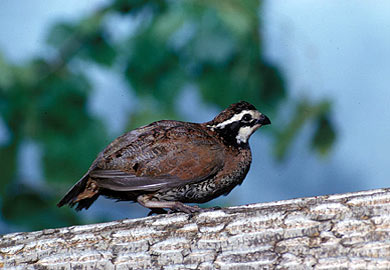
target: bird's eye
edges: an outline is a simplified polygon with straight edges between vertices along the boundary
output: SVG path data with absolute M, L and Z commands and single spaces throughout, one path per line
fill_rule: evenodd
M 253 117 L 249 114 L 245 114 L 242 118 L 243 121 L 250 121 L 252 118 Z

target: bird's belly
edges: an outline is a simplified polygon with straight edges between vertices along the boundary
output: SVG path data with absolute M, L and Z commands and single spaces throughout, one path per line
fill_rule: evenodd
M 232 173 L 227 174 L 223 177 L 217 175 L 214 177 L 203 181 L 198 183 L 189 184 L 179 187 L 173 188 L 169 190 L 163 191 L 156 193 L 154 197 L 155 197 L 159 200 L 174 201 L 179 201 L 185 203 L 203 203 L 209 201 L 222 195 L 226 195 L 236 186 L 242 183 L 249 169 L 249 165 L 247 168 L 243 168 Z

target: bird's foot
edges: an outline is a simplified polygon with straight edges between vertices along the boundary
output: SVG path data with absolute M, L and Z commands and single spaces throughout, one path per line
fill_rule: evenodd
M 195 213 L 207 211 L 213 211 L 223 209 L 219 206 L 217 206 L 206 208 L 200 208 L 200 207 L 196 205 L 192 206 L 180 203 L 182 205 L 176 205 L 172 208 L 168 210 L 166 210 L 162 208 L 151 208 L 151 210 L 148 214 L 148 216 L 163 214 L 170 214 L 183 212 L 192 216 Z
M 206 209 L 200 208 L 200 207 L 196 205 L 192 206 L 184 204 L 180 202 L 175 202 L 175 204 L 170 208 L 170 212 L 169 210 L 168 213 L 185 212 L 183 213 L 191 214 L 201 212 L 205 210 Z

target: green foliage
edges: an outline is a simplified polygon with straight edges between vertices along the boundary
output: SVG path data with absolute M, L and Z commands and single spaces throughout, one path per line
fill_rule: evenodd
M 17 162 L 21 144 L 23 140 L 32 139 L 42 148 L 44 173 L 48 182 L 62 183 L 54 186 L 68 186 L 81 176 L 94 158 L 104 145 L 105 137 L 105 132 L 99 120 L 89 115 L 86 109 L 87 100 L 90 92 L 89 82 L 82 73 L 71 72 L 66 66 L 58 66 L 56 61 L 51 62 L 40 59 L 35 59 L 24 66 L 8 65 L 7 70 L 9 80 L 0 87 L 1 104 L 1 115 L 11 135 L 10 140 L 0 147 L 0 167 L 2 174 L 0 181 L 0 195 L 2 199 L 3 217 L 10 223 L 32 229 L 39 229 L 55 226 L 65 226 L 73 223 L 77 220 L 74 214 L 61 214 L 55 207 L 55 201 L 58 197 L 47 199 L 47 194 L 42 194 L 37 191 L 22 192 L 19 187 L 20 178 L 16 171 L 19 171 Z
M 7 186 L 11 183 L 14 177 L 15 172 L 17 168 L 17 155 L 16 157 L 17 151 L 18 141 L 13 141 L 7 145 L 0 148 L 0 171 L 2 172 L 0 180 L 0 194 L 5 195 L 6 195 L 5 190 Z
M 10 64 L 0 56 L 0 113 L 11 135 L 10 140 L 0 147 L 0 192 L 3 215 L 7 223 L 25 226 L 26 230 L 74 224 L 79 221 L 71 211 L 54 209 L 55 202 L 87 169 L 91 162 L 107 142 L 107 135 L 99 119 L 87 112 L 87 101 L 93 90 L 90 82 L 78 64 L 88 65 L 93 64 L 114 70 L 124 77 L 139 99 L 138 110 L 131 115 L 128 127 L 134 127 L 159 119 L 179 118 L 174 105 L 183 88 L 189 84 L 197 86 L 204 101 L 223 108 L 239 100 L 247 100 L 257 106 L 272 119 L 276 119 L 282 110 L 281 103 L 294 107 L 295 111 L 283 127 L 273 121 L 272 135 L 275 139 L 275 151 L 277 159 L 283 159 L 298 133 L 307 122 L 313 123 L 316 127 L 310 146 L 321 154 L 327 153 L 335 140 L 335 132 L 329 116 L 331 107 L 328 101 L 316 103 L 288 99 L 282 76 L 276 67 L 263 60 L 261 39 L 259 35 L 260 23 L 259 12 L 260 2 L 247 0 L 201 1 L 197 0 L 173 1 L 115 0 L 78 21 L 60 22 L 52 26 L 46 41 L 55 51 L 53 58 L 36 58 L 22 65 Z M 23 192 L 19 184 L 17 159 L 21 142 L 27 139 L 33 140 L 42 148 L 45 183 L 50 193 L 23 187 Z M 114 40 L 109 29 L 116 29 L 108 23 L 112 17 L 125 18 L 130 17 L 139 23 L 135 33 L 126 33 Z
M 323 114 L 318 118 L 317 122 L 317 126 L 312 142 L 312 147 L 318 151 L 320 153 L 324 155 L 328 153 L 336 139 L 336 133 L 334 128 L 328 116 L 328 115 Z
M 261 45 L 258 33 L 259 25 L 258 11 L 259 1 L 225 1 L 221 2 L 213 1 L 207 3 L 196 1 L 185 1 L 179 4 L 174 3 L 147 21 L 141 26 L 136 34 L 126 41 L 132 49 L 129 53 L 125 75 L 139 96 L 151 96 L 159 102 L 171 108 L 177 94 L 186 83 L 192 82 L 198 85 L 205 101 L 224 107 L 240 99 L 249 100 L 259 106 L 275 110 L 285 95 L 285 89 L 279 73 L 274 67 L 264 62 L 261 58 Z M 183 31 L 185 36 L 177 41 Z
M 328 117 L 331 105 L 329 101 L 323 101 L 316 104 L 311 103 L 306 100 L 301 100 L 298 104 L 290 122 L 283 128 L 281 128 L 276 137 L 275 144 L 275 155 L 280 160 L 284 159 L 288 150 L 299 131 L 302 130 L 304 124 L 310 121 L 315 122 L 316 128 L 312 139 L 311 146 L 320 153 L 323 154 L 327 153 L 335 140 L 335 132 Z
M 59 47 L 64 46 L 66 42 L 71 40 L 73 36 L 76 31 L 76 26 L 66 23 L 61 22 L 54 25 L 51 29 L 47 39 L 47 43 L 55 47 Z
M 71 211 L 59 212 L 56 206 L 56 201 L 54 200 L 53 191 L 50 193 L 47 191 L 37 190 L 33 190 L 26 186 L 22 186 L 15 184 L 8 189 L 9 195 L 4 197 L 1 211 L 4 218 L 8 221 L 18 225 L 23 229 L 34 230 L 39 230 L 43 228 L 58 227 L 65 226 L 69 224 L 77 224 L 81 222 Z
M 120 14 L 131 14 L 133 15 L 147 8 L 151 8 L 158 12 L 165 8 L 166 3 L 165 2 L 167 1 L 155 0 L 114 0 L 113 2 L 109 7 L 112 11 L 117 12 Z

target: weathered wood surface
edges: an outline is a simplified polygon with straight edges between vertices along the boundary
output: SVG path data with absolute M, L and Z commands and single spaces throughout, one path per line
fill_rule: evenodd
M 0 236 L 0 268 L 9 269 L 390 269 L 390 188 L 354 193 L 307 198 L 235 207 L 201 213 L 190 217 L 185 214 L 162 215 L 132 220 L 124 220 L 107 223 L 46 230 L 36 232 L 16 233 Z

